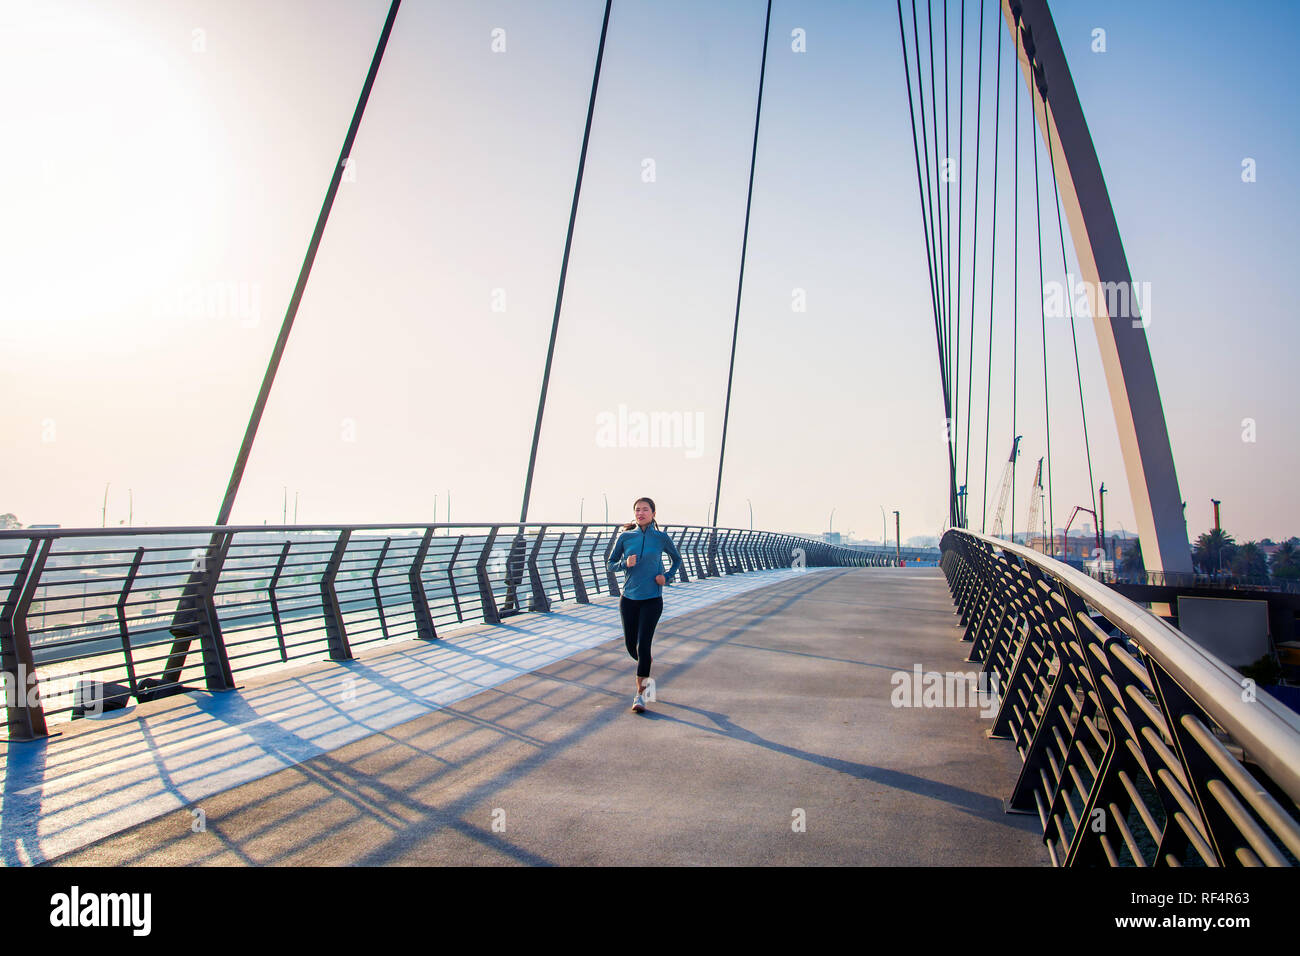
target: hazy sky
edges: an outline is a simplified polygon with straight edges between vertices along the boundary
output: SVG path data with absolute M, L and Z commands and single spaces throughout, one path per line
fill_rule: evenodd
M 110 524 L 126 518 L 130 488 L 137 525 L 212 522 L 385 14 L 386 0 L 5 1 L 0 6 L 0 81 L 8 92 L 0 176 L 0 345 L 5 383 L 0 425 L 6 457 L 0 507 L 24 521 L 97 526 L 106 482 Z M 353 153 L 355 180 L 342 185 L 232 517 L 237 522 L 279 521 L 285 485 L 304 522 L 419 521 L 444 518 L 447 489 L 457 521 L 511 520 L 518 514 L 600 24 L 603 1 L 404 2 Z M 937 533 L 945 522 L 947 485 L 942 407 L 894 2 L 779 2 L 775 2 L 719 523 L 764 528 L 811 531 L 828 527 L 879 538 L 881 509 L 902 511 L 903 536 Z M 1295 405 L 1297 213 L 1300 5 L 1261 2 L 1247 19 L 1217 2 L 1093 0 L 1052 4 L 1137 281 L 1151 283 L 1148 333 L 1193 536 L 1211 523 L 1209 497 L 1223 498 L 1225 526 L 1240 538 L 1300 533 L 1294 486 L 1300 437 Z M 765 9 L 764 0 L 614 1 L 530 510 L 532 520 L 587 520 L 629 516 L 635 496 L 656 498 L 660 523 L 703 523 L 714 493 Z M 1043 452 L 1041 343 L 1027 97 L 1022 86 L 1020 471 L 1016 514 L 1023 523 L 1033 464 Z M 1048 320 L 1056 524 L 1089 500 L 1067 323 Z M 1108 526 L 1135 529 L 1095 338 L 1081 321 L 1079 343 L 1096 478 L 1106 482 Z M 1010 237 L 1000 235 L 989 485 L 996 485 L 1010 440 Z M 673 412 L 686 427 L 674 447 L 637 447 L 618 416 Z M 1011 224 L 1011 58 L 1005 39 L 1000 226 Z M 977 378 L 970 506 L 977 528 L 983 471 L 983 377 Z M 974 362 L 986 368 L 987 274 L 981 269 Z M 1046 278 L 1061 279 L 1054 216 L 1044 207 Z M 991 85 L 995 6 L 986 2 L 985 83 Z M 974 82 L 975 0 L 968 3 L 968 98 Z M 987 204 L 981 214 L 981 258 L 989 256 Z M 1257 161 L 1257 182 L 1241 181 L 1243 158 Z M 958 2 L 951 3 L 954 93 Z M 806 31 L 806 53 L 790 49 L 793 29 Z M 1106 53 L 1090 49 L 1096 27 L 1106 30 Z

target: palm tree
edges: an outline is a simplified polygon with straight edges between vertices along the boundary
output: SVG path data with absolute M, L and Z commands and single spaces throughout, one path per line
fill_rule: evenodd
M 1279 545 L 1273 555 L 1271 568 L 1273 579 L 1288 581 L 1300 580 L 1300 540 L 1294 537 Z
M 1259 579 L 1268 580 L 1268 564 L 1267 559 L 1257 542 L 1251 541 L 1243 544 L 1237 549 L 1231 558 L 1231 571 L 1234 576 L 1249 579 Z
M 1193 561 L 1204 573 L 1214 574 L 1230 562 L 1237 547 L 1232 536 L 1221 529 L 1216 529 L 1202 534 L 1197 538 L 1193 551 Z

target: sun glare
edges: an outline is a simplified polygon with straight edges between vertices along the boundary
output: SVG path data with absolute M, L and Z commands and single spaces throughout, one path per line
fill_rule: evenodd
M 54 348 L 111 337 L 160 317 L 157 303 L 166 301 L 213 240 L 211 226 L 220 188 L 209 132 L 194 104 L 192 67 L 178 55 L 187 49 L 162 36 L 115 23 L 111 11 L 88 6 L 74 12 L 34 6 L 4 30 L 0 75 L 9 93 L 12 128 L 26 130 L 25 144 L 0 151 L 0 180 L 8 184 L 3 200 L 5 227 L 0 234 L 0 261 L 9 278 L 0 283 L 0 313 L 7 341 Z

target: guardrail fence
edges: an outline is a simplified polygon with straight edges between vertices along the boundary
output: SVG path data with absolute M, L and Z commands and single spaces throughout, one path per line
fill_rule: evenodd
M 559 602 L 589 603 L 593 595 L 619 595 L 617 576 L 608 569 L 608 558 L 621 527 L 615 524 L 504 524 L 196 527 L 147 529 L 68 529 L 0 532 L 0 645 L 9 740 L 44 737 L 47 719 L 146 700 L 197 687 L 218 691 L 233 688 L 238 674 L 298 659 L 348 660 L 363 646 L 396 638 L 437 639 L 440 627 L 502 620 L 522 612 L 546 612 Z M 788 566 L 892 565 L 893 555 L 837 546 L 795 535 L 727 528 L 664 526 L 683 557 L 682 581 Z
M 1001 702 L 989 736 L 1012 740 L 1024 764 L 1007 802 L 1009 810 L 1038 814 L 1051 860 L 1058 865 L 1150 866 L 1155 865 L 1256 866 L 1296 865 L 1300 852 L 1300 717 L 1155 615 L 1079 571 L 1019 545 L 954 528 L 942 537 L 942 563 L 970 648 L 969 658 L 995 679 Z

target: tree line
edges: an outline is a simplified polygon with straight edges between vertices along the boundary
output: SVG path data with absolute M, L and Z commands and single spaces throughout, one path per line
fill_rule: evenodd
M 1277 544 L 1269 538 L 1238 543 L 1231 534 L 1221 529 L 1215 529 L 1198 535 L 1192 549 L 1192 562 L 1197 571 L 1203 574 L 1253 580 L 1284 582 L 1300 581 L 1300 538 L 1292 537 Z M 1140 544 L 1135 540 L 1120 558 L 1120 571 L 1130 574 L 1145 573 Z M 1271 561 L 1265 547 L 1275 547 Z

